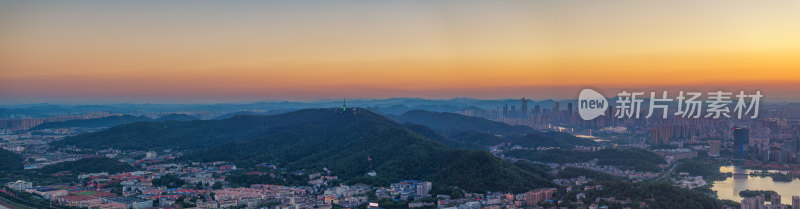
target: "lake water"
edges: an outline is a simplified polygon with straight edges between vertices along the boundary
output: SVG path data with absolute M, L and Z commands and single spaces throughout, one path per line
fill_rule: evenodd
M 725 180 L 713 182 L 712 190 L 717 192 L 719 199 L 725 199 L 739 202 L 743 199 L 738 195 L 740 191 L 747 190 L 771 190 L 777 192 L 781 197 L 781 204 L 791 204 L 792 196 L 795 195 L 800 196 L 800 180 L 794 179 L 790 182 L 778 182 L 772 181 L 771 177 L 753 177 L 748 175 L 747 178 L 739 177 L 730 177 Z M 720 168 L 720 172 L 727 173 L 725 172 L 747 174 L 756 170 L 734 168 L 736 166 L 724 166 Z M 781 172 L 776 170 L 770 170 L 770 172 Z

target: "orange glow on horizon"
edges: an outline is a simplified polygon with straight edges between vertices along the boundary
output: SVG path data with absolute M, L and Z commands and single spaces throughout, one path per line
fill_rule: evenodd
M 519 93 L 518 97 L 552 96 L 570 98 L 572 89 L 588 86 L 603 88 L 633 88 L 660 87 L 715 88 L 728 85 L 731 89 L 763 87 L 783 97 L 796 97 L 800 79 L 800 3 L 792 1 L 759 2 L 741 1 L 692 1 L 679 4 L 654 1 L 575 2 L 411 2 L 272 3 L 246 3 L 227 5 L 204 2 L 191 5 L 173 4 L 153 9 L 149 3 L 119 3 L 89 1 L 87 5 L 73 5 L 56 2 L 17 2 L 0 4 L 0 25 L 7 29 L 0 33 L 0 97 L 16 98 L 49 97 L 54 95 L 99 98 L 109 95 L 168 98 L 285 99 L 416 96 L 421 97 L 468 97 L 497 98 Z M 526 90 L 503 91 L 509 89 L 537 89 L 541 92 L 525 95 Z M 146 16 L 136 11 L 151 11 Z M 552 93 L 540 93 L 555 88 Z

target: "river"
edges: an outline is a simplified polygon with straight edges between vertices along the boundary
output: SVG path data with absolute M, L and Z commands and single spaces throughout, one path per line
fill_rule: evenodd
M 742 177 L 730 177 L 725 180 L 713 182 L 712 190 L 717 192 L 718 197 L 721 199 L 733 200 L 734 201 L 739 202 L 743 199 L 738 195 L 740 191 L 747 190 L 771 190 L 777 192 L 781 197 L 781 203 L 792 205 L 792 196 L 795 195 L 800 196 L 800 180 L 794 179 L 790 182 L 778 182 L 772 181 L 771 177 L 755 177 L 747 175 L 746 178 Z M 719 171 L 725 173 L 729 172 L 732 173 L 748 174 L 755 170 L 735 168 L 734 166 L 722 166 Z M 775 170 L 770 170 L 770 172 L 782 172 Z

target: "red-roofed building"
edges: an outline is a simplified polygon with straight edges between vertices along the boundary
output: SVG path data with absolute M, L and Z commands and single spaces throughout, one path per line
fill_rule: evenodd
M 66 196 L 58 197 L 54 199 L 58 204 L 77 207 L 91 207 L 98 206 L 103 203 L 103 201 L 97 198 L 89 196 L 83 195 L 70 195 Z

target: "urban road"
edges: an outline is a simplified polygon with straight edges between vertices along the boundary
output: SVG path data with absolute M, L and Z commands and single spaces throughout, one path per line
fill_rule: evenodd
M 0 209 L 26 209 L 30 208 L 13 202 L 3 197 L 0 197 Z
M 675 169 L 679 163 L 680 162 L 675 162 L 667 171 L 658 177 L 653 180 L 658 181 L 659 181 L 665 177 L 670 175 Z

